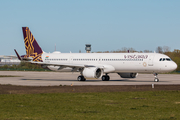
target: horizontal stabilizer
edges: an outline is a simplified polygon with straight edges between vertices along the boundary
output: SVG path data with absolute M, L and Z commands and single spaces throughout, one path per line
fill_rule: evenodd
M 33 58 L 32 57 L 28 57 L 20 56 L 16 50 L 15 48 L 14 50 L 19 60 L 24 61 L 33 61 Z
M 28 57 L 26 58 L 22 58 L 22 60 L 27 61 L 33 61 L 33 58 L 32 57 Z

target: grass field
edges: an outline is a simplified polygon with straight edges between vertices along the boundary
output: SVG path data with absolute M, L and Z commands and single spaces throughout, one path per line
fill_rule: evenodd
M 70 120 L 68 119 L 77 120 L 90 120 L 94 119 L 101 120 L 114 120 L 112 119 L 121 120 L 147 120 L 145 119 L 152 120 L 180 120 L 180 91 L 147 91 L 145 92 L 117 92 L 95 93 L 65 93 L 31 94 L 0 94 L 0 120 L 6 119 L 7 120 L 39 120 L 51 120 L 55 119 L 62 120 Z
M 0 77 L 20 77 L 22 76 L 18 76 L 6 75 L 0 75 Z

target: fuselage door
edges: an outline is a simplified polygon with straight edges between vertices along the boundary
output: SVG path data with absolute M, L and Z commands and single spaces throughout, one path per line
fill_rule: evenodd
M 148 62 L 148 66 L 153 66 L 153 63 L 154 55 L 151 55 L 149 58 Z
M 73 58 L 72 55 L 69 59 L 69 63 L 73 63 Z

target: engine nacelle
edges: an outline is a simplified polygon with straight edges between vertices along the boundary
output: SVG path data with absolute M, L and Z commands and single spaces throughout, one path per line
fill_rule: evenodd
M 138 75 L 138 73 L 118 73 L 121 77 L 122 78 L 136 78 Z
M 100 78 L 103 74 L 103 70 L 99 68 L 95 67 L 87 67 L 86 69 L 85 67 L 82 73 L 82 75 L 86 78 L 96 78 L 96 79 Z

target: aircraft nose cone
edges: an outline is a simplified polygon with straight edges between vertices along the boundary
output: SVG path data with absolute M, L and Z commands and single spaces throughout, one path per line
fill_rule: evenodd
M 173 71 L 174 70 L 177 69 L 177 65 L 174 61 L 171 67 Z

